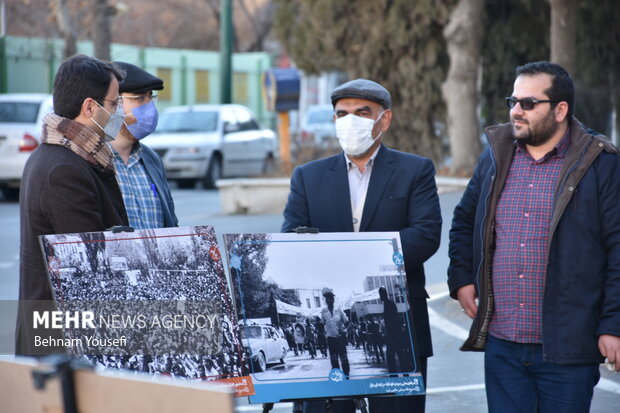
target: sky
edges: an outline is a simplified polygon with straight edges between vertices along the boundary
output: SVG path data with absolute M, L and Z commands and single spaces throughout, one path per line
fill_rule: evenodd
M 333 233 L 311 234 L 272 234 L 272 241 L 265 252 L 269 259 L 264 275 L 264 279 L 271 279 L 284 288 L 322 288 L 326 286 L 332 288 L 338 297 L 343 298 L 353 293 L 363 293 L 363 281 L 366 276 L 381 274 L 380 266 L 394 265 L 392 259 L 393 251 L 391 239 L 399 236 L 397 232 L 389 233 Z

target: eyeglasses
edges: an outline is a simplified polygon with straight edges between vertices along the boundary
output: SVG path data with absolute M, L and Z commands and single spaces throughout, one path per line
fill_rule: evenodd
M 134 100 L 141 105 L 152 101 L 156 102 L 158 95 L 148 95 L 144 94 L 146 95 L 130 96 L 123 96 L 124 99 L 132 99 Z
M 506 101 L 509 108 L 511 109 L 515 107 L 518 102 L 523 110 L 530 110 L 534 109 L 535 105 L 541 103 L 556 103 L 560 101 L 556 100 L 540 100 L 533 98 L 528 98 L 518 99 L 514 97 L 506 97 Z
M 123 97 L 121 96 L 120 95 L 117 99 L 113 100 L 106 99 L 102 99 L 100 100 L 105 101 L 112 102 L 112 109 L 115 110 L 116 110 L 120 103 L 121 105 L 123 101 Z

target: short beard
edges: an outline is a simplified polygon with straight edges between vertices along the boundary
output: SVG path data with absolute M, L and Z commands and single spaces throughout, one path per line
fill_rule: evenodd
M 558 129 L 559 125 L 554 118 L 554 111 L 550 110 L 548 114 L 536 125 L 532 126 L 530 123 L 527 133 L 521 136 L 517 136 L 517 132 L 513 126 L 512 130 L 514 139 L 529 146 L 536 147 L 543 145 L 550 140 Z

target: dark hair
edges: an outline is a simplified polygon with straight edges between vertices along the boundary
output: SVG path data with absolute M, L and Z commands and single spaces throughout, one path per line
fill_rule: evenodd
M 558 64 L 544 61 L 539 61 L 525 64 L 516 68 L 516 75 L 535 75 L 543 73 L 548 74 L 552 76 L 552 84 L 550 88 L 544 91 L 550 100 L 563 101 L 568 102 L 568 114 L 567 119 L 571 120 L 573 113 L 574 100 L 575 92 L 573 82 L 569 74 L 563 67 Z M 553 103 L 551 108 L 555 108 L 558 103 Z
M 92 57 L 80 54 L 70 57 L 61 64 L 56 75 L 53 88 L 53 101 L 54 111 L 57 115 L 71 119 L 74 119 L 79 116 L 82 104 L 86 98 L 91 98 L 101 103 L 107 94 L 113 75 L 120 82 L 123 78 L 122 74 L 111 63 Z

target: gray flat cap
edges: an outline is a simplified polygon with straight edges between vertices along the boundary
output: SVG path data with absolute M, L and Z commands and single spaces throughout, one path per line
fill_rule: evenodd
M 378 103 L 385 109 L 391 108 L 392 102 L 390 92 L 379 84 L 371 80 L 359 78 L 345 83 L 335 88 L 331 94 L 332 105 L 335 105 L 337 101 L 343 98 L 357 98 L 369 100 Z

